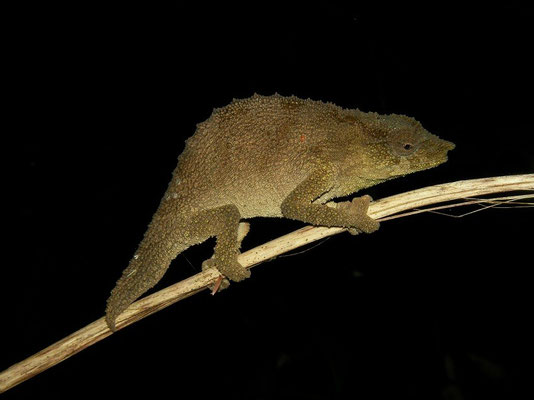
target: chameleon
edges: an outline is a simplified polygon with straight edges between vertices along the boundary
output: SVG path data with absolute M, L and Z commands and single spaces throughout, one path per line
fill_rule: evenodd
M 395 114 L 385 115 L 340 107 L 332 103 L 278 95 L 264 96 L 255 94 L 250 98 L 236 99 L 226 106 L 214 109 L 210 117 L 196 126 L 196 131 L 186 142 L 166 191 L 135 253 L 107 300 L 106 321 L 111 330 L 116 331 L 115 319 L 132 303 L 160 280 L 174 258 L 189 247 L 216 236 L 213 256 L 202 264 L 202 268 L 216 268 L 220 274 L 231 281 L 238 282 L 250 276 L 250 272 L 238 262 L 241 241 L 248 230 L 245 220 L 255 217 L 283 217 L 318 226 L 344 227 L 353 232 L 371 233 L 379 229 L 379 223 L 366 214 L 371 200 L 369 195 L 335 203 L 333 199 L 343 197 L 396 177 L 437 166 L 447 160 L 447 154 L 455 145 L 430 133 L 416 120 L 407 116 Z

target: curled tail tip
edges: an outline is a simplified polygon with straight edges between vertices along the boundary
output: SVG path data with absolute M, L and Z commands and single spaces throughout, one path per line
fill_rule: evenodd
M 107 325 L 112 332 L 117 332 L 116 319 L 135 299 L 135 294 L 132 290 L 132 274 L 127 269 L 123 274 L 116 284 L 107 300 L 105 314 L 105 320 Z
M 125 292 L 123 286 L 118 284 L 112 291 L 108 299 L 107 300 L 105 314 L 105 320 L 107 325 L 112 332 L 116 332 L 117 330 L 116 321 L 118 316 L 124 312 L 132 302 L 131 298 L 127 295 L 128 291 Z
M 112 291 L 110 296 L 107 301 L 105 321 L 112 332 L 117 331 L 116 320 L 130 305 L 158 282 L 170 264 L 170 260 L 160 260 L 149 255 L 148 258 L 135 255 L 128 266 L 123 272 Z
M 105 319 L 106 323 L 108 327 L 113 333 L 117 331 L 117 328 L 115 323 L 116 317 L 106 314 Z
M 117 330 L 116 323 L 117 313 L 112 305 L 111 306 L 112 302 L 113 294 L 108 300 L 106 308 L 105 321 L 108 327 L 112 332 L 116 332 Z
M 107 300 L 105 314 L 105 320 L 109 329 L 113 332 L 117 332 L 116 320 L 141 294 L 132 283 L 130 279 L 122 277 L 117 283 Z

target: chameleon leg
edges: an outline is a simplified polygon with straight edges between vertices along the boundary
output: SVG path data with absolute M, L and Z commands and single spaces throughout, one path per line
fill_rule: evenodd
M 230 286 L 230 282 L 228 279 L 221 275 L 219 279 L 215 284 L 210 286 L 211 294 L 213 295 L 229 287 Z M 238 230 L 238 235 L 237 240 L 240 248 L 241 243 L 244 238 L 248 233 L 250 229 L 250 224 L 247 222 L 240 222 Z M 203 267 L 209 268 L 209 263 L 205 263 Z
M 367 210 L 371 199 L 368 195 L 353 199 L 352 202 L 338 203 L 336 207 L 331 207 L 324 204 L 316 203 L 312 202 L 331 189 L 335 180 L 335 174 L 327 168 L 323 167 L 315 171 L 292 191 L 283 202 L 281 206 L 282 213 L 285 217 L 298 220 L 318 226 L 331 226 L 343 227 L 367 233 L 375 231 L 379 228 L 379 223 L 367 215 Z
M 194 215 L 191 220 L 191 228 L 194 234 L 204 237 L 211 237 L 216 236 L 216 244 L 212 258 L 203 262 L 203 269 L 210 268 L 215 268 L 223 275 L 233 281 L 240 281 L 250 276 L 250 272 L 237 261 L 241 241 L 247 232 L 246 225 L 240 223 L 240 215 L 239 211 L 235 205 L 227 205 L 202 211 Z

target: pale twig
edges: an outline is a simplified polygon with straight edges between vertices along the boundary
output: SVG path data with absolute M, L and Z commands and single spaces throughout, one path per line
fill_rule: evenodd
M 383 221 L 389 216 L 405 211 L 430 205 L 494 193 L 518 191 L 533 191 L 521 199 L 534 198 L 534 174 L 508 176 L 461 181 L 428 187 L 396 195 L 373 202 L 369 209 L 369 215 Z M 28 358 L 12 366 L 0 374 L 0 393 L 34 376 L 112 334 L 105 322 L 103 317 Z M 214 285 L 220 277 L 219 273 L 211 268 L 135 302 L 122 314 L 117 319 L 116 325 L 118 330 L 131 324 L 168 306 Z M 346 231 L 342 228 L 330 228 L 308 226 L 243 253 L 239 256 L 239 262 L 244 266 L 249 268 L 286 252 L 313 242 Z M 458 205 L 472 204 L 471 200 Z M 491 198 L 483 202 L 492 202 Z

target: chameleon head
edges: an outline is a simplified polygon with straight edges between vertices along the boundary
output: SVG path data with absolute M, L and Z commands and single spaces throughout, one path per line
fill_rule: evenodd
M 362 121 L 366 129 L 365 150 L 362 157 L 367 158 L 365 162 L 368 166 L 369 178 L 384 180 L 393 178 L 437 166 L 447 161 L 447 153 L 455 147 L 453 143 L 441 139 L 425 130 L 419 122 L 410 117 L 395 114 L 387 115 L 381 115 L 373 113 L 363 114 Z

